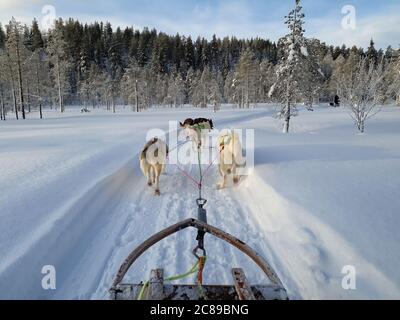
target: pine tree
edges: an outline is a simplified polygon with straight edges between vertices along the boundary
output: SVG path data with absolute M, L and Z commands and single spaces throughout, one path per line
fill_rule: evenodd
M 23 37 L 23 28 L 19 22 L 12 18 L 7 28 L 8 32 L 6 46 L 8 52 L 8 56 L 12 65 L 12 70 L 15 70 L 16 74 L 17 85 L 19 98 L 20 108 L 22 114 L 22 118 L 25 119 L 26 117 L 25 111 L 24 88 L 23 70 L 24 64 L 28 56 L 27 50 L 24 44 Z
M 268 101 L 269 97 L 268 96 L 269 88 L 274 84 L 275 80 L 275 71 L 273 63 L 268 59 L 263 59 L 260 64 L 259 66 L 259 70 L 257 78 L 257 92 L 256 94 L 258 102 L 264 102 Z
M 30 27 L 20 26 L 22 86 L 21 90 L 15 56 L 15 50 L 3 50 L 3 79 L 6 109 L 13 105 L 17 116 L 21 106 L 21 91 L 24 101 L 24 111 L 36 106 L 40 108 L 41 102 L 49 101 L 58 95 L 59 106 L 83 100 L 84 82 L 88 81 L 86 102 L 98 106 L 104 101 L 108 110 L 123 98 L 136 106 L 134 99 L 126 99 L 121 81 L 132 59 L 137 59 L 142 80 L 138 83 L 140 95 L 140 109 L 165 103 L 175 105 L 175 93 L 179 92 L 176 104 L 189 103 L 204 107 L 216 100 L 247 106 L 253 103 L 268 101 L 268 92 L 274 93 L 273 98 L 284 103 L 280 115 L 286 120 L 288 114 L 293 115 L 296 110 L 296 104 L 303 103 L 310 107 L 313 100 L 317 101 L 319 97 L 329 101 L 337 93 L 340 76 L 353 70 L 360 58 L 366 55 L 375 63 L 383 58 L 388 64 L 391 59 L 388 51 L 377 50 L 372 42 L 367 52 L 359 48 L 335 47 L 314 40 L 310 41 L 303 38 L 301 11 L 295 12 L 286 19 L 291 33 L 276 44 L 260 38 L 245 40 L 234 38 L 219 39 L 214 35 L 210 41 L 200 37 L 193 43 L 191 38 L 182 37 L 178 34 L 173 36 L 154 30 L 113 29 L 110 23 L 82 24 L 77 20 L 58 21 L 54 29 L 43 37 L 35 19 Z M 395 97 L 395 81 L 387 77 L 388 95 Z M 0 48 L 6 48 L 5 44 L 8 37 L 0 26 Z M 60 82 L 57 76 L 58 64 L 54 54 L 57 50 L 63 53 L 60 62 Z M 59 33 L 60 45 L 53 45 L 54 33 Z M 250 67 L 244 57 L 246 49 L 252 57 Z M 54 82 L 55 92 L 48 92 L 49 79 Z M 290 103 L 287 109 L 287 83 L 290 89 Z M 90 75 L 92 68 L 98 68 L 95 78 Z M 183 98 L 179 95 L 183 84 Z M 296 10 L 300 5 L 300 1 L 296 1 Z M 278 75 L 271 73 L 276 68 Z M 253 72 L 247 73 L 248 66 Z M 41 75 L 38 82 L 37 75 Z M 324 78 L 321 84 L 322 73 Z
M 304 65 L 305 70 L 300 85 L 302 93 L 303 100 L 308 111 L 313 111 L 313 107 L 314 101 L 319 102 L 320 97 L 324 84 L 326 77 L 322 70 L 322 65 L 320 61 L 321 57 L 318 58 L 318 53 L 316 52 L 320 46 L 319 45 L 318 40 L 313 40 L 309 41 L 306 41 L 307 47 L 303 48 L 303 52 L 305 67 Z
M 208 100 L 213 107 L 214 112 L 217 112 L 220 108 L 220 106 L 223 100 L 223 94 L 222 89 L 223 91 L 222 85 L 223 81 L 222 77 L 221 72 L 218 71 L 216 75 L 212 77 L 210 84 Z
M 164 102 L 172 107 L 172 106 L 176 107 L 181 106 L 184 104 L 185 93 L 185 89 L 184 82 L 180 73 L 175 70 L 170 76 L 168 82 L 168 88 L 166 96 L 164 100 Z
M 397 105 L 400 105 L 400 50 L 394 51 L 396 50 L 393 50 L 388 58 L 390 62 L 391 63 L 387 66 L 389 74 L 386 79 L 386 85 L 388 92 L 387 94 L 393 98 L 396 101 Z
M 193 68 L 189 68 L 189 69 L 186 75 L 184 83 L 185 87 L 185 95 L 188 102 L 192 104 L 196 107 L 198 106 L 195 102 L 194 96 L 195 94 L 197 83 L 198 78 L 196 73 Z
M 289 133 L 290 121 L 296 110 L 295 103 L 301 96 L 301 90 L 300 86 L 302 79 L 301 79 L 306 71 L 304 62 L 306 54 L 306 46 L 303 27 L 304 21 L 304 15 L 300 4 L 300 0 L 296 0 L 296 5 L 295 9 L 291 11 L 287 17 L 285 22 L 288 26 L 290 32 L 287 36 L 280 40 L 279 44 L 283 49 L 284 54 L 277 68 L 277 80 L 271 88 L 268 96 L 276 96 L 282 105 L 281 111 L 278 114 L 279 117 L 284 119 L 284 132 Z
M 253 53 L 250 49 L 246 49 L 242 54 L 240 58 L 239 62 L 236 68 L 235 77 L 233 81 L 233 86 L 236 91 L 235 96 L 240 98 L 238 102 L 239 107 L 244 107 L 249 108 L 251 102 L 257 103 L 256 96 L 257 82 L 259 78 L 259 64 L 255 61 L 255 57 Z
M 6 93 L 8 89 L 7 66 L 6 57 L 3 53 L 3 49 L 0 49 L 0 120 L 6 120 L 6 102 L 7 96 L 6 98 Z
M 184 47 L 184 65 L 182 71 L 184 74 L 191 68 L 195 68 L 195 52 L 193 42 L 191 38 L 192 37 L 188 37 L 185 42 Z
M 18 112 L 17 99 L 17 95 L 15 75 L 13 64 L 11 59 L 10 54 L 7 49 L 2 49 L 4 50 L 0 50 L 0 67 L 2 72 L 2 76 L 6 84 L 5 85 L 6 87 L 8 83 L 8 85 L 11 90 L 13 107 L 15 115 L 17 120 L 19 119 Z
M 2 24 L 0 22 L 0 50 L 5 48 L 6 36 L 5 32 L 4 32 Z
M 32 25 L 29 35 L 29 47 L 31 51 L 34 51 L 40 48 L 42 48 L 44 47 L 44 43 L 41 31 L 40 31 L 38 23 L 36 19 L 34 19 Z
M 56 24 L 56 28 L 50 32 L 47 48 L 47 51 L 52 68 L 51 70 L 56 87 L 57 90 L 59 109 L 62 114 L 65 110 L 64 99 L 64 95 L 68 88 L 68 81 L 67 83 L 68 72 L 71 66 L 71 61 L 67 54 L 67 44 L 63 37 L 62 30 L 62 21 L 60 21 Z
M 49 70 L 48 65 L 45 60 L 45 53 L 43 48 L 37 48 L 34 53 L 32 57 L 32 64 L 33 82 L 36 87 L 36 92 L 35 92 L 37 103 L 39 110 L 39 116 L 41 120 L 43 117 L 43 102 L 50 93 L 48 88 L 50 87 Z
M 225 78 L 224 89 L 224 96 L 225 102 L 230 103 L 234 103 L 238 101 L 239 101 L 236 96 L 235 79 L 235 72 L 236 71 L 233 70 L 229 71 Z
M 376 49 L 375 48 L 375 44 L 373 40 L 374 39 L 371 39 L 369 48 L 368 48 L 367 52 L 368 64 L 367 62 L 368 66 L 371 62 L 375 67 L 378 61 L 378 53 Z
M 125 98 L 128 102 L 132 102 L 135 107 L 135 111 L 139 112 L 141 107 L 144 107 L 145 103 L 145 89 L 143 73 L 138 63 L 134 58 L 130 63 L 128 68 L 123 76 L 121 80 L 121 89 L 123 94 Z

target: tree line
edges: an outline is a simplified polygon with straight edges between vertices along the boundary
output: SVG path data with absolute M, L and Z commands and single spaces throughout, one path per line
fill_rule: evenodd
M 185 37 L 178 34 L 174 36 L 146 28 L 142 30 L 112 28 L 110 23 L 83 24 L 73 19 L 55 21 L 54 27 L 46 32 L 41 31 L 35 19 L 30 26 L 24 25 L 12 18 L 8 24 L 0 27 L 0 96 L 1 118 L 5 119 L 7 113 L 12 113 L 17 118 L 23 118 L 34 108 L 43 117 L 43 107 L 57 108 L 63 113 L 66 105 L 78 104 L 85 108 L 103 106 L 115 113 L 118 105 L 130 105 L 135 112 L 154 106 L 178 107 L 184 104 L 191 104 L 197 107 L 212 107 L 217 110 L 221 103 L 232 103 L 241 108 L 248 108 L 257 103 L 282 102 L 284 92 L 290 95 L 291 103 L 303 103 L 312 111 L 312 105 L 321 101 L 331 101 L 334 95 L 344 91 L 338 85 L 356 69 L 360 61 L 368 58 L 368 63 L 377 66 L 381 63 L 390 72 L 385 79 L 388 89 L 386 96 L 400 101 L 398 81 L 399 51 L 389 47 L 386 51 L 376 49 L 372 40 L 368 49 L 330 46 L 316 39 L 306 39 L 303 35 L 304 30 L 299 25 L 304 17 L 300 15 L 289 17 L 290 36 L 282 38 L 276 43 L 260 38 L 244 40 L 233 37 L 220 39 L 215 36 L 211 39 Z M 284 109 L 282 114 L 288 116 Z M 290 78 L 289 82 L 281 81 Z

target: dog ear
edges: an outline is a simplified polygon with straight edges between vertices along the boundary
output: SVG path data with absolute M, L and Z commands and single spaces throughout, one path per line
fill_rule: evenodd
M 183 122 L 178 122 L 180 123 L 180 127 L 184 127 L 185 126 L 181 123 Z

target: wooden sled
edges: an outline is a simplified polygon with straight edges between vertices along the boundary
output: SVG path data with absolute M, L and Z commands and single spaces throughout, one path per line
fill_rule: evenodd
M 116 276 L 110 291 L 110 300 L 136 300 L 144 284 L 123 284 L 122 282 L 125 275 L 136 260 L 147 250 L 158 242 L 171 235 L 188 227 L 192 227 L 196 229 L 200 232 L 208 233 L 222 240 L 227 242 L 241 251 L 253 260 L 264 273 L 271 282 L 267 285 L 250 285 L 243 270 L 239 268 L 232 269 L 233 285 L 203 285 L 201 295 L 198 285 L 177 285 L 164 283 L 163 269 L 158 269 L 152 270 L 150 276 L 145 299 L 150 300 L 197 300 L 201 299 L 216 300 L 288 300 L 286 291 L 282 283 L 276 273 L 268 263 L 256 252 L 245 243 L 229 234 L 204 222 L 194 219 L 188 219 L 169 227 L 154 235 L 138 246 L 127 258 L 121 266 Z

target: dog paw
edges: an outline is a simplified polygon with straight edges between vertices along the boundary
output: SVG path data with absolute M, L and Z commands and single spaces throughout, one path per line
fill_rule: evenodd
M 155 190 L 155 194 L 156 196 L 160 196 L 161 195 L 160 190 L 156 189 L 158 190 Z
M 148 186 L 152 187 L 150 186 L 152 186 L 152 182 L 148 182 Z
M 218 184 L 217 186 L 217 190 L 221 190 L 225 188 L 225 186 Z

